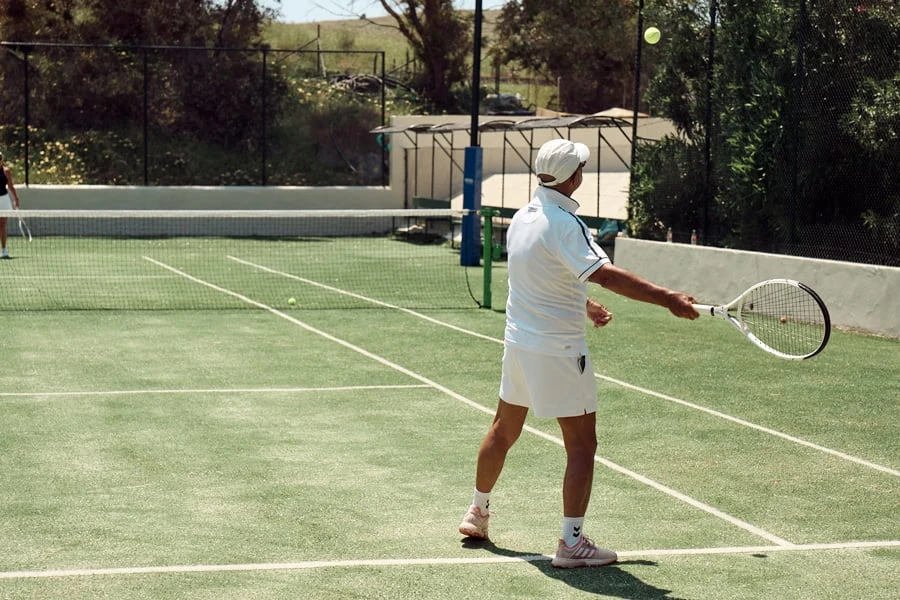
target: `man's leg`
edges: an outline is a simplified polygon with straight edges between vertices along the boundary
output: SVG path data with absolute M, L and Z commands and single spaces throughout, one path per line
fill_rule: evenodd
M 489 496 L 500 475 L 508 452 L 520 435 L 528 412 L 528 408 L 507 403 L 500 399 L 494 419 L 479 449 L 476 470 L 476 479 L 473 501 L 459 528 L 460 533 L 469 537 L 488 538 L 489 504 Z
M 594 467 L 594 457 L 597 449 L 596 426 L 596 412 L 572 417 L 558 418 L 561 429 L 567 455 L 567 463 L 563 485 L 563 508 L 565 517 L 584 517 L 590 499 Z
M 508 451 L 520 436 L 529 408 L 506 403 L 500 398 L 494 419 L 479 449 L 476 471 L 475 489 L 485 493 L 491 492 L 502 470 Z
M 565 568 L 602 566 L 617 561 L 617 556 L 615 552 L 599 548 L 583 534 L 583 523 L 591 495 L 594 466 L 594 458 L 597 446 L 595 412 L 582 415 L 557 419 L 561 428 L 567 455 L 567 463 L 563 486 L 563 504 L 564 516 L 562 537 L 559 542 L 557 552 L 551 563 L 554 567 Z

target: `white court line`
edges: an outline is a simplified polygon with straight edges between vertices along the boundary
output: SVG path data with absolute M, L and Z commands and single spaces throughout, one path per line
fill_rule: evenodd
M 502 341 L 492 337 L 465 329 L 456 326 L 433 318 L 418 312 L 347 291 L 291 274 L 276 270 L 235 257 L 229 255 L 227 258 L 239 263 L 267 272 L 298 281 L 316 287 L 358 299 L 376 305 L 406 313 L 434 324 L 489 341 L 502 343 Z
M 367 390 L 429 388 L 430 386 L 423 384 L 409 384 L 407 385 L 378 385 L 356 386 L 320 387 L 288 388 L 231 388 L 209 389 L 158 389 L 95 391 L 38 392 L 0 392 L 0 397 L 34 397 L 101 396 L 137 395 L 154 394 L 216 394 L 239 393 L 255 394 L 278 393 L 294 393 Z
M 25 274 L 16 276 L 17 279 L 24 279 L 45 280 L 49 279 L 56 280 L 64 279 L 71 280 L 142 280 L 146 279 L 148 280 L 177 279 L 173 276 L 167 275 L 99 275 L 95 274 L 87 275 L 33 275 Z
M 664 394 L 638 386 L 595 372 L 595 377 L 634 391 L 682 405 L 779 438 L 891 475 L 900 477 L 900 471 L 857 457 L 760 425 L 708 408 Z M 491 337 L 446 323 L 409 309 L 403 308 L 293 275 L 229 256 L 232 260 L 270 273 L 293 279 L 331 291 L 366 301 L 378 305 L 404 312 L 440 326 L 503 345 L 503 340 Z
M 743 420 L 739 418 L 683 400 L 606 376 L 595 373 L 596 377 L 632 390 L 675 403 L 721 418 L 746 427 L 757 430 L 806 447 L 894 476 L 900 477 L 900 471 L 847 454 L 767 427 Z
M 180 275 L 189 280 L 233 297 L 269 312 L 322 337 L 418 380 L 471 407 L 493 416 L 494 411 L 455 392 L 423 376 L 364 349 L 311 326 L 283 312 L 238 293 L 200 279 L 169 265 L 145 256 L 146 260 Z M 792 543 L 753 525 L 722 512 L 710 506 L 600 457 L 595 455 L 595 461 L 639 481 L 688 504 L 693 507 L 713 515 L 739 528 L 779 545 L 793 545 Z M 527 425 L 525 430 L 564 448 L 563 440 Z
M 224 572 L 247 571 L 277 571 L 346 568 L 399 567 L 451 565 L 470 565 L 550 561 L 552 556 L 539 554 L 511 556 L 490 556 L 450 558 L 374 559 L 267 563 L 184 565 L 52 570 L 0 572 L 0 580 L 122 575 Z M 617 552 L 620 559 L 645 559 L 666 556 L 724 555 L 737 554 L 761 554 L 777 552 L 792 552 L 900 548 L 900 541 L 869 541 L 865 542 L 825 543 L 786 546 L 762 546 L 634 550 Z

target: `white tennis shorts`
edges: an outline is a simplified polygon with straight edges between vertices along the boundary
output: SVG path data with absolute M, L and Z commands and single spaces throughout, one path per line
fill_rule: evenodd
M 0 210 L 13 210 L 12 200 L 10 194 L 6 194 L 0 197 Z
M 510 404 L 532 408 L 536 417 L 549 418 L 570 417 L 593 413 L 597 411 L 597 387 L 590 356 L 558 356 L 536 353 L 506 344 L 504 350 L 499 398 Z

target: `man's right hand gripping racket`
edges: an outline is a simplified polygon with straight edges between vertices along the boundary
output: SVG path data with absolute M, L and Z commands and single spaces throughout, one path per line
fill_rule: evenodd
M 771 279 L 752 286 L 727 305 L 717 306 L 694 304 L 699 313 L 721 317 L 730 323 L 761 349 L 780 358 L 791 360 L 801 360 L 813 357 L 824 349 L 829 339 L 831 327 L 829 312 L 819 295 L 807 285 L 788 279 Z

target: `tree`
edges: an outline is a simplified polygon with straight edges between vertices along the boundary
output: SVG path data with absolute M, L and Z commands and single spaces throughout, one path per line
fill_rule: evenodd
M 215 142 L 234 143 L 253 137 L 260 124 L 246 116 L 259 114 L 261 52 L 223 51 L 227 48 L 259 48 L 261 28 L 275 11 L 262 8 L 257 0 L 61 0 L 46 2 L 39 0 L 11 0 L 0 7 L 0 28 L 6 41 L 22 42 L 17 60 L 0 61 L 0 77 L 18 87 L 27 50 L 32 101 L 30 124 L 65 129 L 111 128 L 143 120 L 143 88 L 148 84 L 152 107 L 149 116 L 155 125 L 175 133 L 190 131 Z M 21 106 L 12 106 L 13 112 L 0 106 L 0 117 L 5 122 L 15 122 L 21 114 Z M 133 48 L 137 46 L 191 46 L 202 50 L 156 50 L 149 52 Z M 80 48 L 39 46 L 28 42 L 74 43 L 92 45 Z M 147 63 L 148 81 L 143 75 Z
M 423 70 L 413 85 L 435 112 L 449 112 L 459 110 L 458 102 L 453 93 L 453 86 L 467 81 L 467 60 L 471 46 L 470 20 L 454 9 L 452 0 L 380 0 L 381 5 L 395 21 L 399 30 L 408 41 L 416 58 L 423 65 Z
M 841 1 L 719 0 L 713 64 L 708 65 L 709 3 L 659 0 L 647 12 L 666 24 L 672 43 L 661 44 L 662 64 L 649 89 L 653 104 L 675 122 L 680 135 L 659 145 L 639 147 L 632 190 L 631 211 L 641 217 L 633 222 L 634 234 L 660 238 L 667 227 L 700 228 L 702 210 L 708 211 L 711 232 L 704 232 L 706 241 L 738 248 L 897 264 L 900 241 L 900 188 L 895 161 L 900 154 L 900 74 L 900 17 L 890 2 L 875 0 L 852 5 Z M 704 140 L 711 139 L 711 163 L 705 161 Z M 704 116 L 708 109 L 712 117 L 709 130 Z M 698 184 L 704 205 L 697 208 Z M 685 186 L 673 186 L 681 173 Z M 698 182 L 696 173 L 710 174 Z M 829 249 L 831 240 L 841 240 Z
M 529 69 L 543 74 L 547 81 L 560 84 L 560 110 L 578 113 L 591 113 L 621 105 L 632 87 L 633 70 L 635 7 L 631 0 L 513 0 L 504 5 L 497 26 L 497 45 L 503 62 L 515 61 Z

